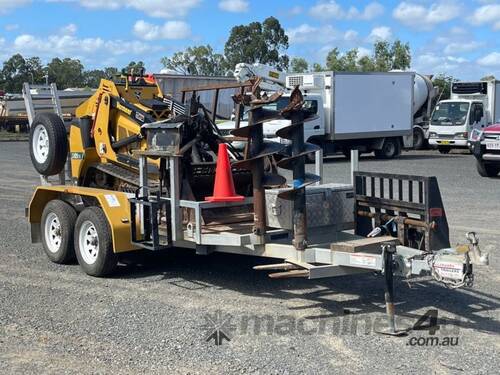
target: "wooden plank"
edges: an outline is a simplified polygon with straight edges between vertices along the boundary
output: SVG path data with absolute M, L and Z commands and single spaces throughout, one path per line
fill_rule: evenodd
M 380 237 L 366 238 L 362 238 L 353 240 L 345 241 L 334 242 L 330 244 L 330 249 L 334 251 L 349 252 L 362 252 L 381 253 L 381 245 L 386 242 L 390 242 L 395 244 L 399 244 L 398 239 L 390 236 L 382 236 Z

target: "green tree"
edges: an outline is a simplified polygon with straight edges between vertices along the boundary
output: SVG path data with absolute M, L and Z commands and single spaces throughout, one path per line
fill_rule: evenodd
M 215 53 L 210 45 L 202 46 L 188 47 L 185 51 L 175 53 L 171 58 L 165 57 L 161 59 L 162 64 L 168 69 L 172 69 L 181 74 L 216 76 L 221 76 L 226 74 L 226 66 L 224 56 L 221 54 Z
M 58 58 L 54 58 L 47 66 L 47 71 L 50 82 L 55 82 L 60 90 L 70 87 L 81 87 L 85 85 L 84 75 L 83 73 L 84 67 L 78 59 L 65 58 L 62 60 Z
M 37 57 L 33 57 L 26 59 L 20 54 L 15 54 L 3 63 L 2 69 L 0 73 L 0 87 L 7 92 L 19 93 L 22 89 L 23 82 L 36 83 L 43 83 L 44 71 L 40 59 Z
M 313 63 L 312 70 L 314 72 L 319 72 L 327 70 L 327 69 L 320 64 L 318 63 Z
M 374 43 L 374 57 L 373 57 L 375 65 L 375 70 L 378 71 L 385 72 L 391 70 L 392 66 L 392 58 L 393 58 L 390 47 L 389 42 L 385 41 L 378 41 Z
M 136 61 L 131 61 L 127 66 L 122 69 L 123 72 L 129 73 L 133 69 L 136 74 L 141 68 L 144 69 L 145 69 L 145 65 L 143 61 L 139 61 L 135 62 Z
M 358 49 L 355 48 L 343 53 L 337 48 L 332 49 L 328 54 L 326 60 L 326 65 L 327 69 L 335 71 L 349 71 L 353 72 L 358 71 L 365 72 L 380 71 L 384 72 L 396 69 L 404 70 L 409 68 L 411 64 L 411 51 L 408 43 L 403 44 L 401 41 L 397 40 L 391 45 L 388 41 L 378 41 L 374 43 L 373 52 L 373 56 L 364 56 L 360 58 Z
M 290 64 L 292 74 L 293 73 L 304 73 L 308 71 L 309 65 L 308 67 L 308 63 L 304 58 L 298 57 L 294 57 L 293 59 L 292 57 Z
M 411 64 L 411 53 L 409 43 L 404 44 L 399 40 L 397 40 L 392 44 L 391 49 L 392 69 L 405 70 L 409 68 Z
M 343 65 L 344 71 L 354 72 L 359 70 L 358 67 L 358 49 L 354 48 L 344 54 L 341 59 Z
M 94 69 L 96 70 L 85 71 L 84 74 L 84 85 L 91 88 L 96 88 L 99 86 L 101 79 L 103 79 L 107 78 L 106 74 L 104 70 Z
M 233 70 L 237 63 L 259 63 L 271 65 L 281 70 L 288 69 L 289 59 L 285 53 L 288 48 L 288 37 L 278 20 L 273 17 L 268 17 L 263 23 L 257 22 L 253 22 L 247 25 L 241 25 L 233 27 L 229 37 L 225 45 L 224 52 L 228 68 Z
M 120 73 L 116 67 L 107 67 L 105 68 L 104 69 L 105 76 L 108 80 L 109 79 L 118 74 Z
M 344 62 L 341 57 L 340 55 L 340 51 L 336 46 L 335 48 L 331 50 L 328 54 L 326 58 L 326 66 L 327 70 L 338 71 L 345 71 Z
M 373 60 L 370 56 L 362 56 L 358 61 L 358 67 L 359 71 L 364 72 L 371 72 L 375 71 L 375 64 Z
M 440 96 L 440 100 L 445 100 L 450 98 L 451 88 L 452 83 L 458 81 L 454 77 L 445 75 L 446 74 L 440 74 L 436 76 L 435 76 L 432 81 L 434 86 L 439 88 Z

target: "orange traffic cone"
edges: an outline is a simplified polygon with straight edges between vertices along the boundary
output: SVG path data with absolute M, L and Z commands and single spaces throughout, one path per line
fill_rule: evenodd
M 223 143 L 220 143 L 218 149 L 218 154 L 216 172 L 213 196 L 207 197 L 205 199 L 206 201 L 215 202 L 225 202 L 240 201 L 244 200 L 244 196 L 236 195 L 227 149 L 227 145 Z

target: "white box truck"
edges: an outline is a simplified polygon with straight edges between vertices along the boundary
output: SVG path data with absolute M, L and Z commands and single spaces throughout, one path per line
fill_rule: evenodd
M 341 152 L 348 156 L 352 148 L 364 153 L 374 152 L 378 158 L 392 158 L 400 154 L 402 148 L 412 148 L 414 72 L 361 73 L 319 72 L 321 73 L 291 74 L 286 76 L 286 88 L 290 90 L 298 85 L 303 93 L 305 102 L 304 107 L 312 113 L 317 115 L 318 119 L 304 123 L 304 139 L 308 142 L 322 146 L 325 156 Z M 288 120 L 277 120 L 264 123 L 264 137 L 275 138 L 277 130 L 289 124 Z M 277 102 L 268 105 L 270 109 L 282 109 L 288 104 L 290 92 L 286 92 Z
M 491 124 L 500 122 L 500 95 L 497 95 L 500 87 L 500 81 L 492 80 L 487 81 L 469 82 L 456 82 L 451 85 L 451 92 L 450 99 L 440 101 L 436 106 L 432 115 L 429 130 L 429 144 L 437 148 L 442 153 L 447 153 L 453 148 L 467 148 L 469 145 L 469 137 L 473 129 L 481 129 Z

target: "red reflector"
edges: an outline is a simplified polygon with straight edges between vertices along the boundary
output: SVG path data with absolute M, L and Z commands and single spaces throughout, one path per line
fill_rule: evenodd
M 443 215 L 443 209 L 441 208 L 430 208 L 429 211 L 430 216 L 433 217 L 442 217 Z

